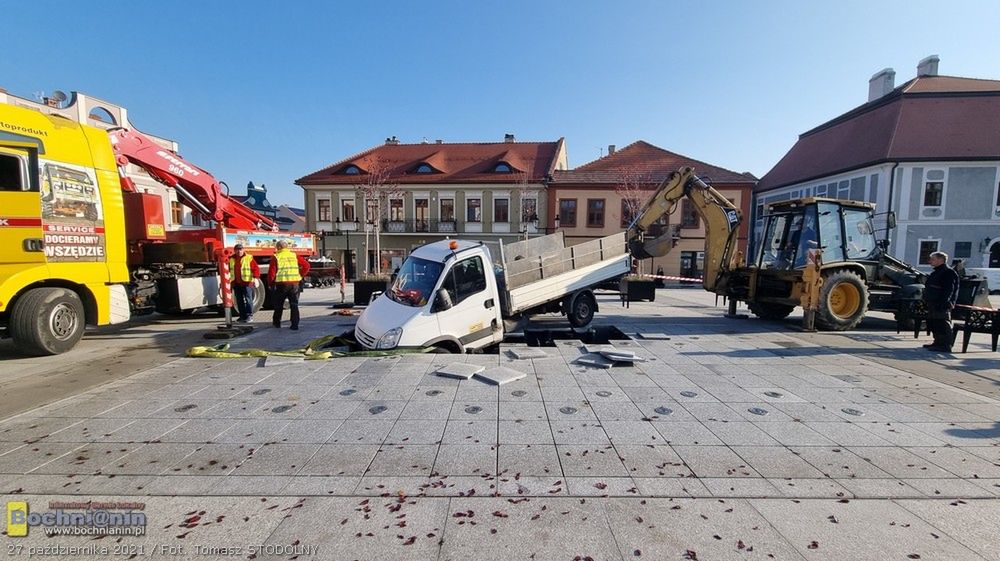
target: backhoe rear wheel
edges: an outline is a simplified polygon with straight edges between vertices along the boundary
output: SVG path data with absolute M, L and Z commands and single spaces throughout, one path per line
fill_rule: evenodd
M 787 317 L 794 310 L 794 306 L 774 303 L 762 303 L 758 302 L 748 304 L 749 310 L 758 317 L 765 320 L 781 320 Z
M 869 296 L 867 287 L 859 275 L 853 271 L 843 270 L 837 270 L 825 276 L 820 292 L 819 303 L 816 318 L 817 325 L 824 330 L 843 331 L 852 329 L 860 323 L 867 312 Z
M 60 354 L 72 349 L 83 336 L 86 321 L 84 307 L 80 297 L 73 291 L 63 288 L 36 288 L 28 291 L 15 302 L 9 319 L 8 330 L 18 350 L 28 354 L 39 356 Z

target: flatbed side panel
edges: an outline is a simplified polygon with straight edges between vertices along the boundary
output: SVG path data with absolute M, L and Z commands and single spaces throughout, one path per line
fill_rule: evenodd
M 622 254 L 617 257 L 536 281 L 509 291 L 510 311 L 513 314 L 525 311 L 544 303 L 560 299 L 578 290 L 584 289 L 621 275 L 627 274 L 630 270 L 630 257 L 626 254 Z
M 582 268 L 626 254 L 626 249 L 624 232 L 564 248 L 562 237 L 553 235 L 504 246 L 504 260 L 506 277 L 510 289 L 516 289 L 570 271 Z

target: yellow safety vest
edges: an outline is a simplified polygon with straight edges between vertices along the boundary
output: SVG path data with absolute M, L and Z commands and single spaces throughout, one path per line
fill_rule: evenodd
M 245 253 L 240 263 L 240 274 L 238 278 L 234 276 L 234 280 L 238 280 L 244 282 L 248 282 L 252 280 L 252 274 L 250 262 L 254 259 L 248 254 Z M 235 262 L 234 258 L 230 258 L 229 263 L 230 272 L 235 272 Z
M 297 256 L 291 250 L 286 249 L 278 252 L 274 255 L 277 261 L 277 270 L 275 278 L 275 282 L 280 283 L 296 283 L 302 280 L 299 271 Z

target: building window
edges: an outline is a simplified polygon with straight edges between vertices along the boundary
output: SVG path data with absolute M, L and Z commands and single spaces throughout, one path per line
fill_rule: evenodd
M 505 223 L 509 222 L 509 199 L 505 198 L 494 199 L 494 222 L 501 223 Z
M 481 198 L 470 198 L 466 200 L 467 206 L 467 221 L 477 223 L 482 221 L 482 217 Z
M 530 198 L 521 198 L 521 219 L 522 223 L 528 223 L 534 220 L 537 220 L 537 199 L 530 197 Z
M 495 166 L 493 171 L 496 173 L 512 173 L 512 169 L 507 163 L 501 162 Z
M 930 254 L 938 251 L 940 240 L 920 240 L 919 245 L 918 264 L 924 265 L 928 265 Z
M 962 258 L 970 258 L 972 249 L 972 242 L 956 242 L 953 257 L 961 259 Z
M 426 232 L 429 228 L 429 200 L 426 198 L 415 198 L 414 203 L 415 217 L 415 230 L 421 232 Z
M 360 174 L 360 168 L 359 168 L 355 165 L 350 165 L 345 168 L 344 167 L 343 173 L 347 175 L 356 175 Z
M 403 201 L 402 199 L 389 199 L 389 221 L 404 221 Z
M 367 223 L 372 224 L 378 221 L 379 215 L 379 201 L 376 199 L 366 199 L 366 219 Z
M 170 201 L 171 217 L 171 222 L 176 225 L 181 225 L 183 222 L 183 210 L 180 202 L 176 201 Z
M 416 168 L 415 172 L 419 174 L 426 174 L 433 173 L 434 170 L 429 164 L 423 163 Z
M 604 228 L 605 199 L 587 199 L 587 227 L 594 228 Z
M 331 221 L 331 203 L 329 199 L 318 199 L 318 210 L 317 221 Z
M 455 206 L 453 198 L 442 198 L 440 201 L 440 221 L 453 222 L 455 219 Z
M 565 227 L 576 227 L 577 199 L 561 199 L 559 202 L 559 212 L 560 226 Z
M 997 187 L 996 202 L 996 206 L 1000 208 L 1000 183 L 998 183 Z
M 342 207 L 341 218 L 343 221 L 352 222 L 355 220 L 355 201 L 352 199 L 342 199 L 341 202 Z
M 923 206 L 928 207 L 940 207 L 942 203 L 944 183 L 940 181 L 927 181 L 924 188 Z
M 683 199 L 681 207 L 681 228 L 686 229 L 695 229 L 699 227 L 700 223 L 699 215 L 698 215 L 697 210 L 689 200 Z

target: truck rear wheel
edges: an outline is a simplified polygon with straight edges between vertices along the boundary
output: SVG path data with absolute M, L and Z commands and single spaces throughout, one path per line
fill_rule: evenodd
M 60 354 L 73 348 L 82 337 L 85 329 L 85 314 L 83 304 L 80 298 L 75 292 L 62 288 L 37 288 L 30 290 L 20 297 L 13 307 L 8 326 L 12 338 L 20 350 L 26 353 L 39 356 Z
M 757 303 L 748 303 L 749 310 L 758 317 L 765 320 L 781 320 L 787 317 L 794 310 L 794 306 L 774 303 Z
M 596 309 L 596 301 L 592 293 L 588 291 L 577 294 L 573 297 L 571 297 L 567 311 L 567 317 L 571 326 L 579 328 L 584 327 L 590 324 L 594 316 Z
M 831 273 L 825 277 L 820 291 L 819 306 L 817 311 L 816 322 L 819 327 L 830 330 L 841 331 L 852 329 L 862 321 L 868 309 L 868 290 L 864 282 L 857 273 L 845 270 L 840 270 Z

